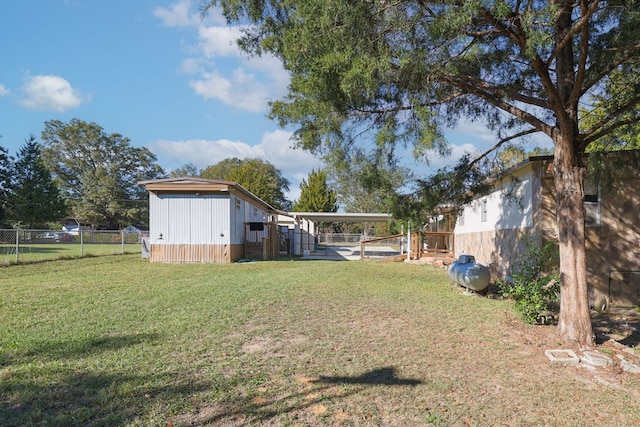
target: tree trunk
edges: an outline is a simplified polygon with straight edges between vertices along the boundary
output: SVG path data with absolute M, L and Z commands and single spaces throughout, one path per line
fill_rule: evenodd
M 583 181 L 584 170 L 580 159 L 575 151 L 573 141 L 563 136 L 558 136 L 558 140 L 554 141 L 556 149 L 554 159 L 554 177 L 556 193 L 556 213 L 559 235 L 559 241 L 561 284 L 560 310 L 558 328 L 562 340 L 568 343 L 578 343 L 582 349 L 594 346 L 594 338 L 590 314 L 586 268 L 585 227 L 584 228 Z

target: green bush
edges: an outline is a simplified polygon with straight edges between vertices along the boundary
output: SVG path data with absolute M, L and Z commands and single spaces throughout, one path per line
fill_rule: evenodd
M 557 272 L 558 260 L 558 250 L 552 242 L 539 246 L 531 237 L 527 236 L 525 249 L 516 262 L 517 271 L 511 277 L 510 281 L 498 281 L 497 284 L 502 295 L 515 301 L 515 308 L 527 323 L 534 324 L 549 324 L 556 313 L 559 300 L 560 284 Z

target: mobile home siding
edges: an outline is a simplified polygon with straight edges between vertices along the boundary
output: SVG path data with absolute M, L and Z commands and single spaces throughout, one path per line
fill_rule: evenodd
M 552 158 L 535 158 L 515 171 L 520 182 L 526 186 L 522 190 L 522 216 L 505 200 L 504 183 L 487 197 L 487 222 L 481 222 L 481 198 L 464 208 L 464 213 L 455 228 L 456 254 L 468 253 L 476 256 L 477 261 L 490 265 L 496 277 L 507 277 L 518 268 L 517 257 L 524 252 L 524 236 L 528 235 L 540 244 L 547 242 L 557 242 L 558 232 L 556 217 L 556 198 L 554 180 L 551 170 Z M 599 199 L 599 223 L 586 226 L 585 233 L 586 241 L 587 275 L 591 303 L 598 307 L 605 302 L 622 306 L 640 305 L 640 259 L 637 255 L 637 249 L 640 244 L 640 194 L 637 174 L 631 171 L 629 176 L 625 176 L 612 183 L 608 188 L 601 187 Z M 492 208 L 501 218 L 491 217 Z M 633 153 L 623 153 L 619 156 L 629 156 L 633 159 Z
M 508 179 L 499 184 L 493 192 L 463 207 L 463 220 L 457 223 L 454 230 L 455 238 L 455 255 L 468 254 L 474 255 L 478 261 L 489 266 L 495 275 L 506 276 L 512 274 L 512 267 L 513 255 L 520 251 L 524 234 L 533 232 L 534 225 L 535 207 L 531 200 L 539 198 L 536 194 L 539 190 L 535 187 L 534 171 L 530 166 L 521 169 L 514 179 Z

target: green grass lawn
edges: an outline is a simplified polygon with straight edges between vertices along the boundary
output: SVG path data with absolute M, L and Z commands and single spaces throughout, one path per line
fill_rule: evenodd
M 640 421 L 637 396 L 628 390 L 640 388 L 638 379 L 631 378 L 624 388 L 612 388 L 583 378 L 570 369 L 550 365 L 538 347 L 523 343 L 516 332 L 528 328 L 515 318 L 507 301 L 467 296 L 449 283 L 443 271 L 426 266 L 400 263 L 311 261 L 294 260 L 235 264 L 151 264 L 136 255 L 72 259 L 0 268 L 0 426 L 52 425 L 105 426 L 126 425 L 155 426 L 210 425 L 475 425 L 634 425 Z
M 16 258 L 16 247 L 12 244 L 0 244 L 0 264 L 9 264 L 22 263 L 41 262 L 39 261 L 49 260 L 73 258 L 84 256 L 93 256 L 112 255 L 126 253 L 141 253 L 141 243 L 127 243 L 123 245 L 119 243 L 77 243 L 44 243 L 42 244 L 20 244 L 18 256 Z

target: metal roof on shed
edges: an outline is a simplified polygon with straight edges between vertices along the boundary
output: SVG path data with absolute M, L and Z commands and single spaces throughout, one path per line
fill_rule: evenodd
M 237 183 L 228 181 L 218 180 L 214 180 L 196 177 L 175 177 L 173 178 L 167 178 L 143 181 L 138 182 L 139 185 L 143 185 L 149 191 L 157 193 L 160 192 L 172 192 L 181 193 L 202 192 L 239 193 L 254 202 L 260 205 L 268 211 L 274 213 L 287 214 L 273 207 Z

